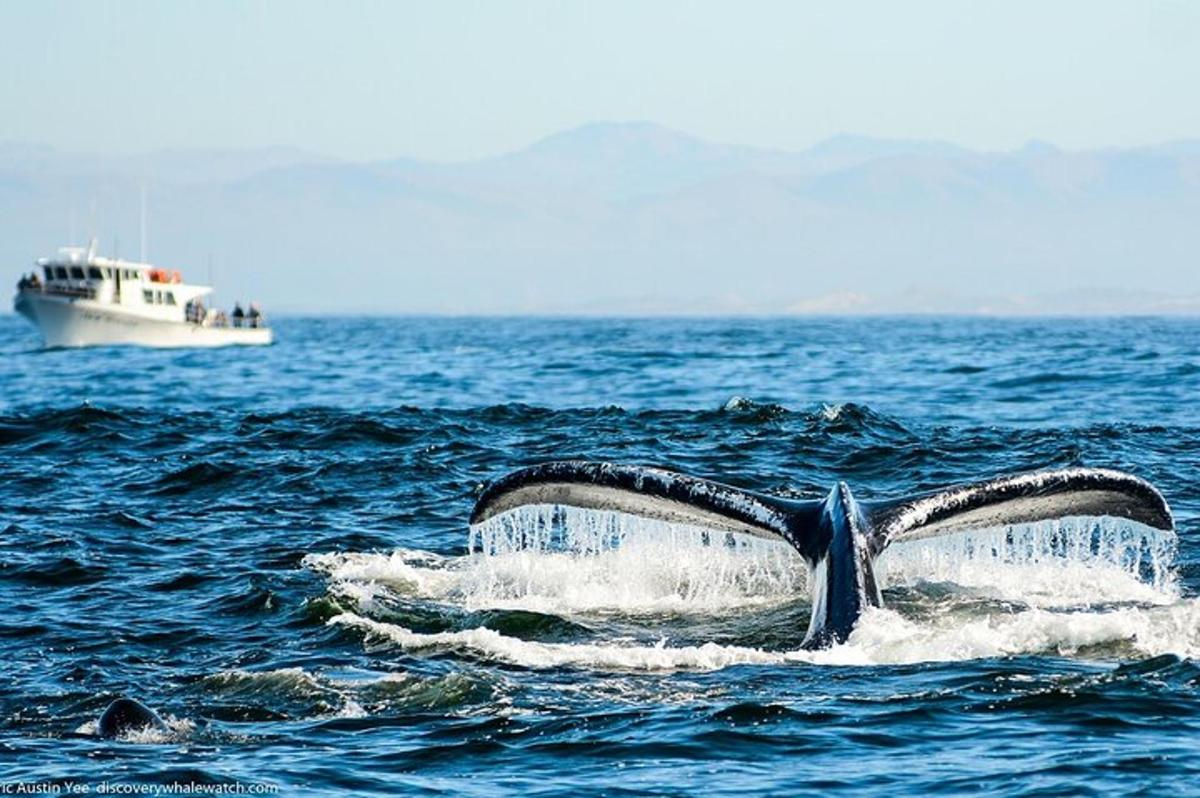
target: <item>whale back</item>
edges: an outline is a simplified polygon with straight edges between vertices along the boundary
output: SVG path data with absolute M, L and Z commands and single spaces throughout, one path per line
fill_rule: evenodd
M 135 699 L 120 697 L 111 702 L 97 721 L 97 731 L 100 737 L 111 738 L 119 737 L 125 734 L 148 728 L 161 731 L 170 730 L 165 721 L 153 710 Z

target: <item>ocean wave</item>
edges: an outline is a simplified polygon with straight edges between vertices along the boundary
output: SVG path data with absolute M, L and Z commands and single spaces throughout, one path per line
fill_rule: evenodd
M 427 675 L 402 672 L 352 672 L 340 673 L 310 672 L 298 666 L 257 671 L 233 669 L 206 676 L 198 685 L 209 705 L 208 715 L 227 721 L 304 720 L 364 717 L 385 712 L 440 709 L 450 710 L 491 700 L 497 695 L 493 680 L 456 671 L 438 675 Z
M 140 421 L 130 412 L 97 406 L 90 403 L 85 403 L 74 407 L 42 409 L 23 415 L 0 415 L 0 446 L 31 442 L 41 438 L 50 439 L 67 432 L 73 436 L 86 435 L 97 439 L 115 435 L 122 440 L 121 431 L 139 426 Z
M 5 567 L 0 567 L 0 579 L 13 580 L 27 585 L 51 588 L 77 586 L 93 584 L 104 580 L 108 574 L 108 569 L 103 565 L 78 559 L 74 557 L 60 557 L 51 559 L 30 559 L 20 563 L 5 563 Z
M 159 495 L 170 496 L 188 493 L 198 489 L 213 489 L 247 474 L 244 469 L 234 464 L 214 461 L 202 460 L 187 465 L 181 468 L 171 470 L 149 483 L 133 484 L 126 486 L 133 489 L 144 489 Z

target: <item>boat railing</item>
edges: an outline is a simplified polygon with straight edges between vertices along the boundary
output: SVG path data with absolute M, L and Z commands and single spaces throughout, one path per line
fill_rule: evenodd
M 229 329 L 269 329 L 265 314 L 253 318 L 231 316 L 223 311 L 215 310 L 210 310 L 202 317 L 191 315 L 187 316 L 187 321 L 207 327 Z

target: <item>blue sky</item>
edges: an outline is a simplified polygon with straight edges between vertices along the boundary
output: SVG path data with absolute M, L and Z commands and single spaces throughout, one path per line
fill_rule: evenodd
M 36 141 L 76 150 L 123 153 L 163 148 L 289 146 L 354 160 L 407 156 L 437 160 L 473 158 L 521 147 L 544 135 L 594 120 L 651 120 L 710 139 L 798 150 L 840 131 L 880 136 L 943 139 L 976 148 L 1008 150 L 1036 137 L 1070 148 L 1124 146 L 1200 136 L 1200 4 L 1185 2 L 830 2 L 601 2 L 110 2 L 4 2 L 0 13 L 0 141 Z

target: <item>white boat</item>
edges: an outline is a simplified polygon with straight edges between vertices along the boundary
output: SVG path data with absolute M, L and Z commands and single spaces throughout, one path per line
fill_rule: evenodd
M 106 345 L 137 345 L 151 347 L 215 347 L 233 345 L 265 345 L 273 342 L 273 333 L 260 311 L 252 303 L 249 313 L 242 313 L 240 306 L 229 317 L 222 311 L 204 307 L 204 298 L 214 290 L 207 286 L 184 283 L 179 272 L 162 269 L 149 264 L 97 256 L 95 240 L 89 247 L 64 247 L 55 258 L 39 258 L 36 272 L 20 281 L 13 308 L 38 326 L 47 347 L 76 347 Z

